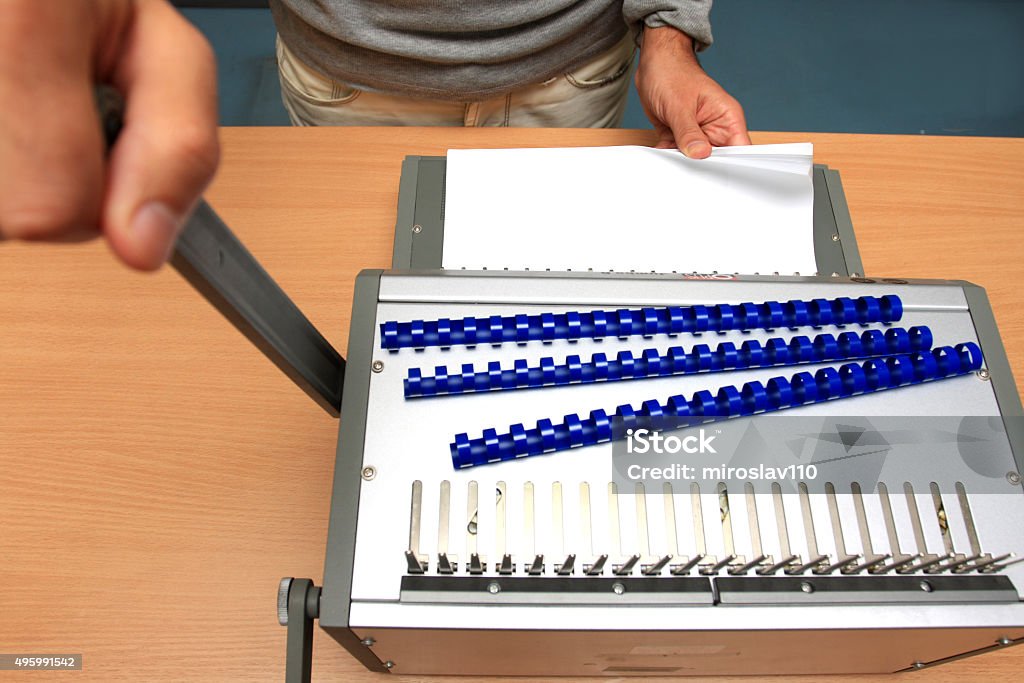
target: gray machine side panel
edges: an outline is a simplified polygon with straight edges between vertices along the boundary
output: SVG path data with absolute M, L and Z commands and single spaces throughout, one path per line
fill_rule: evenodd
M 848 278 L 851 274 L 844 241 L 835 237 L 839 235 L 839 228 L 836 213 L 831 203 L 827 180 L 829 170 L 825 165 L 814 164 L 812 177 L 814 202 L 813 207 L 813 242 L 817 272 L 824 276 L 835 275 Z
M 421 159 L 419 178 L 416 194 L 416 224 L 420 226 L 419 232 L 413 232 L 413 245 L 410 268 L 441 268 L 443 251 L 446 162 L 445 158 L 426 157 Z
M 442 267 L 444 224 L 444 210 L 446 157 L 408 156 L 403 163 L 393 253 L 392 269 L 438 269 Z M 822 275 L 854 276 L 863 275 L 863 269 L 838 172 L 819 164 L 814 166 L 812 180 L 814 189 L 813 236 L 817 271 Z M 419 232 L 413 232 L 414 226 L 419 226 Z M 832 235 L 839 235 L 840 240 L 834 240 Z
M 824 174 L 826 188 L 829 200 L 828 204 L 832 210 L 837 234 L 839 235 L 848 275 L 853 277 L 864 276 L 865 272 L 857 243 L 850 213 L 841 181 L 840 174 L 837 170 L 825 167 Z
M 982 287 L 964 282 L 963 290 L 970 309 L 978 339 L 984 351 L 984 363 L 990 374 L 990 378 L 1012 449 L 1018 473 L 1024 473 L 1024 413 L 1010 364 L 997 328 L 995 317 L 985 291 Z
M 324 571 L 324 581 L 320 604 L 320 625 L 366 667 L 374 671 L 387 672 L 386 668 L 349 628 L 349 615 L 359 498 L 362 483 L 361 470 L 367 411 L 367 398 L 370 379 L 378 295 L 382 270 L 365 270 L 358 275 L 354 291 L 348 350 L 348 371 L 345 378 L 338 443 L 335 465 L 328 538 Z
M 412 245 L 412 227 L 416 222 L 415 214 L 416 204 L 416 189 L 419 176 L 420 160 L 424 157 L 416 156 L 407 156 L 403 161 L 401 171 L 395 232 L 393 243 L 393 250 L 392 269 L 406 269 L 411 267 Z
M 437 269 L 441 267 L 444 229 L 444 207 L 446 159 L 442 157 L 409 156 L 403 161 L 400 181 L 392 264 L 392 269 Z
M 440 269 L 442 262 L 444 216 L 444 197 L 446 158 L 435 156 L 407 156 L 403 162 L 399 190 L 398 209 L 395 232 L 392 269 Z M 414 233 L 414 226 L 419 226 L 419 231 Z

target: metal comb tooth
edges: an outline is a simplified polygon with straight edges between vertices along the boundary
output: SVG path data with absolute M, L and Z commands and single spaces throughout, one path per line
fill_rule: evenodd
M 562 557 L 565 552 L 565 537 L 562 486 L 561 482 L 553 482 L 552 487 L 552 520 L 554 539 L 552 551 L 555 557 Z M 573 573 L 576 555 L 569 552 L 562 562 L 555 564 L 553 568 L 556 574 L 563 576 L 567 576 Z
M 928 552 L 919 510 L 913 488 L 909 482 L 904 482 L 904 492 L 913 533 L 920 557 L 917 563 L 901 568 L 900 573 L 909 573 L 919 571 L 923 571 L 940 566 L 942 562 L 949 558 L 949 554 L 939 555 Z
M 506 484 L 503 480 L 496 483 L 495 495 L 496 499 L 496 554 L 500 559 L 497 570 L 500 575 L 509 575 L 515 573 L 515 565 L 512 555 L 507 552 L 506 501 Z
M 785 570 L 787 574 L 799 574 L 811 569 L 819 569 L 827 565 L 828 557 L 819 553 L 808 491 L 805 482 L 799 482 L 798 487 L 799 500 L 809 557 L 809 561 L 798 566 L 791 566 Z
M 698 567 L 701 574 L 712 574 L 716 572 L 719 564 L 717 557 L 707 553 L 706 539 L 703 519 L 702 504 L 699 485 L 694 481 L 690 486 L 691 509 L 696 549 L 696 555 L 699 559 Z
M 583 547 L 592 559 L 589 563 L 583 564 L 583 573 L 589 576 L 595 576 L 603 573 L 604 566 L 608 558 L 608 554 L 593 556 L 593 524 L 590 493 L 590 485 L 583 481 L 580 485 L 580 507 L 582 538 Z
M 619 576 L 629 575 L 640 559 L 640 555 L 625 556 L 622 551 L 617 486 L 613 482 L 608 484 L 608 505 L 611 543 L 613 551 L 617 553 L 617 558 L 612 565 L 612 573 Z
M 931 566 L 926 573 L 940 573 L 947 570 L 952 571 L 959 567 L 969 564 L 972 560 L 977 558 L 968 557 L 961 553 L 956 552 L 947 514 L 938 484 L 933 481 L 929 487 L 936 517 L 946 556 L 949 561 Z
M 745 557 L 736 553 L 731 516 L 731 509 L 727 486 L 723 483 L 719 483 L 717 489 L 719 505 L 719 517 L 723 535 L 723 543 L 726 555 L 729 559 L 727 563 L 730 573 L 738 573 L 746 563 Z
M 467 569 L 470 574 L 477 575 L 482 574 L 486 568 L 486 564 L 478 552 L 477 541 L 479 529 L 478 486 L 477 481 L 469 481 L 467 487 L 467 516 L 469 520 L 466 527 L 467 536 L 466 541 L 466 548 L 469 558 Z
M 428 568 L 428 556 L 419 552 L 421 531 L 422 503 L 422 484 L 421 480 L 415 480 L 412 485 L 410 516 L 409 546 L 405 553 L 407 564 L 407 571 L 412 574 L 424 574 Z
M 939 488 L 936 482 L 931 482 L 929 487 L 941 536 L 946 554 L 952 556 L 957 554 L 955 550 L 946 512 Z
M 974 520 L 969 500 L 963 483 L 958 481 L 955 485 L 958 501 L 968 538 L 971 551 L 970 555 L 971 561 L 951 569 L 955 573 L 967 573 L 996 563 L 990 553 L 983 553 Z
M 780 544 L 781 557 L 780 561 L 757 570 L 759 575 L 770 575 L 781 569 L 785 570 L 801 563 L 801 557 L 791 552 L 787 521 L 781 487 L 776 481 L 771 484 L 773 506 L 775 511 L 776 528 Z
M 851 482 L 851 491 L 853 503 L 855 510 L 862 547 L 864 551 L 864 562 L 860 564 L 844 569 L 843 572 L 852 574 L 864 570 L 870 573 L 878 573 L 879 568 L 890 556 L 886 554 L 875 553 L 873 549 L 867 515 L 861 488 L 858 482 Z
M 836 551 L 836 562 L 825 568 L 815 570 L 815 573 L 823 574 L 832 572 L 837 569 L 842 573 L 855 573 L 852 567 L 861 557 L 847 553 L 844 534 L 841 521 L 836 493 L 832 482 L 825 482 L 825 493 L 829 509 L 829 513 Z
M 887 487 L 884 483 L 878 482 L 878 496 L 881 507 L 889 545 L 890 553 L 893 561 L 880 567 L 876 567 L 873 573 L 882 574 L 894 569 L 898 573 L 906 573 L 912 570 L 911 565 L 921 556 L 917 554 L 909 554 L 901 552 L 898 533 Z
M 669 570 L 672 575 L 682 575 L 688 573 L 701 559 L 699 555 L 692 559 L 679 555 L 677 530 L 673 490 L 671 482 L 664 482 L 663 487 L 663 498 L 665 521 L 665 525 L 670 556 L 680 561 L 670 565 Z
M 756 506 L 756 497 L 753 485 L 748 481 L 744 486 L 744 493 L 747 511 L 747 516 L 753 559 L 743 565 L 730 569 L 730 573 L 738 575 L 747 573 L 751 569 L 768 567 L 774 563 L 771 556 L 763 553 L 758 514 Z
M 457 569 L 457 559 L 454 555 L 448 556 L 450 513 L 450 483 L 447 479 L 440 483 L 440 490 L 438 524 L 438 572 L 442 574 L 453 574 Z
M 525 482 L 523 487 L 524 511 L 524 557 L 532 558 L 530 562 L 523 567 L 528 575 L 534 576 L 542 574 L 544 570 L 544 554 L 535 554 L 535 530 L 534 487 L 532 482 Z
M 656 557 L 651 554 L 649 536 L 649 525 L 648 521 L 645 486 L 639 482 L 635 486 L 634 496 L 636 508 L 637 536 L 640 547 L 640 559 L 641 573 L 646 576 L 653 576 L 658 575 L 671 559 L 671 555 L 660 557 Z

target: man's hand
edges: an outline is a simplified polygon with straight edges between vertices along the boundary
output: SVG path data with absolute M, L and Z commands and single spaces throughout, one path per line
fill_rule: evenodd
M 0 0 L 0 213 L 0 239 L 75 240 L 103 235 L 120 259 L 137 269 L 153 270 L 166 261 L 187 214 L 212 177 L 218 160 L 215 65 L 209 44 L 164 0 Z M 94 85 L 108 82 L 125 96 L 124 128 L 106 160 L 94 96 Z
M 703 71 L 695 56 L 691 37 L 671 27 L 644 27 L 639 64 L 635 79 L 639 97 L 646 113 L 659 135 L 656 148 L 679 148 L 686 156 L 697 159 L 709 157 L 712 146 L 751 145 L 742 108 L 739 103 Z

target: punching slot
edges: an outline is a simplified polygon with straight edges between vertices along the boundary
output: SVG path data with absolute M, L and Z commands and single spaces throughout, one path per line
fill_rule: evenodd
M 913 571 L 913 564 L 920 558 L 919 554 L 908 554 L 901 551 L 896 523 L 891 507 L 891 503 L 887 487 L 883 482 L 878 483 L 878 494 L 886 530 L 892 562 L 877 569 L 877 573 L 884 573 L 890 570 L 894 570 L 898 573 L 908 573 Z
M 711 574 L 715 573 L 718 561 L 716 556 L 708 554 L 707 550 L 700 489 L 698 483 L 694 482 L 690 484 L 691 511 L 696 549 L 699 559 L 699 571 L 703 574 Z
M 981 558 L 980 549 L 977 554 L 966 555 L 956 552 L 948 517 L 938 484 L 933 481 L 930 485 L 930 490 L 935 511 L 943 541 L 945 551 L 950 558 L 949 562 L 934 567 L 932 571 L 936 573 L 941 571 L 962 572 L 970 571 L 972 563 Z
M 939 488 L 936 482 L 930 482 L 930 491 L 943 544 L 946 554 L 950 556 L 956 556 L 952 537 L 946 512 Z
M 590 485 L 583 481 L 580 485 L 580 507 L 583 547 L 590 556 L 594 558 L 591 562 L 583 565 L 583 572 L 589 576 L 596 576 L 602 574 L 609 555 L 604 554 L 594 557 L 593 543 L 593 523 L 590 493 Z
M 851 482 L 851 490 L 853 503 L 857 519 L 858 529 L 864 554 L 864 562 L 849 569 L 847 573 L 856 573 L 862 570 L 867 570 L 869 574 L 880 573 L 881 565 L 889 558 L 889 554 L 876 554 L 873 549 L 867 515 L 861 488 L 858 482 Z
M 684 555 L 679 554 L 678 532 L 677 527 L 673 488 L 671 482 L 664 482 L 663 487 L 664 513 L 669 553 L 671 557 L 679 558 L 680 562 L 670 565 L 670 574 L 677 576 L 687 574 L 701 559 L 700 554 L 696 555 L 691 559 Z
M 636 482 L 634 494 L 636 509 L 637 533 L 640 549 L 641 560 L 640 561 L 641 573 L 646 576 L 654 576 L 660 574 L 661 570 L 667 565 L 672 556 L 668 555 L 661 557 L 652 556 L 650 548 L 650 531 L 648 521 L 648 516 L 645 487 L 642 483 Z
M 410 574 L 424 574 L 428 568 L 428 560 L 427 555 L 419 553 L 421 530 L 422 504 L 422 484 L 421 480 L 415 480 L 412 485 L 410 515 L 409 545 L 406 553 L 407 569 Z
M 950 556 L 928 553 L 922 522 L 913 487 L 909 482 L 904 482 L 904 491 L 913 533 L 920 557 L 920 561 L 912 567 L 912 571 L 927 571 L 932 568 L 937 567 Z
M 776 526 L 782 559 L 778 562 L 758 570 L 758 575 L 768 575 L 773 574 L 780 569 L 784 569 L 788 573 L 791 568 L 802 563 L 801 556 L 792 554 L 783 497 L 780 484 L 775 482 L 771 485 L 773 506 L 775 512 Z
M 753 559 L 745 564 L 730 569 L 730 574 L 744 574 L 753 568 L 764 568 L 774 564 L 771 556 L 763 554 L 758 515 L 756 505 L 756 497 L 753 485 L 748 481 L 744 486 L 744 490 Z
M 611 545 L 617 556 L 617 560 L 613 561 L 612 570 L 615 575 L 624 576 L 631 574 L 634 567 L 640 560 L 640 555 L 625 556 L 622 549 L 620 529 L 620 520 L 617 487 L 613 482 L 608 484 L 608 503 Z
M 554 537 L 553 550 L 555 557 L 562 557 L 565 552 L 565 525 L 563 505 L 562 486 L 561 482 L 553 482 L 552 487 L 552 524 Z M 575 558 L 575 554 L 566 554 L 563 562 L 553 565 L 554 572 L 561 576 L 567 576 L 573 573 Z
M 502 575 L 512 575 L 515 571 L 515 564 L 512 557 L 507 551 L 506 484 L 503 480 L 496 483 L 495 495 L 496 499 L 496 555 L 501 558 L 498 568 L 498 573 Z
M 485 564 L 478 552 L 477 542 L 479 527 L 478 486 L 477 481 L 469 481 L 467 487 L 467 516 L 469 520 L 467 527 L 466 550 L 469 557 L 467 568 L 468 572 L 475 575 L 482 574 L 485 569 Z
M 852 574 L 861 569 L 854 564 L 860 559 L 860 555 L 850 555 L 847 551 L 839 510 L 837 496 L 832 482 L 825 482 L 825 493 L 828 506 L 836 553 L 836 562 L 826 567 L 815 569 L 813 573 L 826 574 L 838 569 L 841 573 Z
M 636 509 L 637 537 L 642 562 L 650 559 L 651 554 L 650 547 L 645 488 L 642 482 L 636 482 L 634 489 L 634 497 Z
M 962 482 L 956 482 L 955 488 L 965 525 L 972 555 L 982 555 L 982 551 L 981 546 L 970 505 L 965 488 Z
M 560 555 L 564 549 L 564 529 L 563 508 L 562 483 L 557 481 L 552 483 L 551 499 L 552 501 L 552 530 L 553 540 L 551 549 L 556 557 Z
M 453 574 L 457 568 L 456 556 L 448 556 L 450 513 L 450 483 L 447 479 L 440 483 L 438 527 L 438 572 L 442 574 Z
M 953 570 L 957 573 L 962 573 L 974 570 L 982 570 L 1010 557 L 1008 554 L 995 558 L 990 554 L 982 552 L 981 546 L 966 490 L 962 482 L 957 482 L 955 486 L 958 500 L 965 526 L 971 551 L 971 556 L 976 559 L 971 563 Z
M 720 482 L 717 487 L 719 507 L 719 515 L 723 536 L 723 544 L 726 556 L 723 566 L 728 566 L 731 573 L 736 573 L 745 563 L 744 557 L 736 553 L 728 491 L 726 485 Z
M 788 568 L 785 573 L 792 574 L 799 574 L 809 569 L 821 569 L 828 566 L 828 556 L 819 553 L 808 489 L 804 482 L 799 482 L 798 487 L 799 499 L 809 561 L 802 565 Z
M 544 554 L 535 554 L 535 519 L 534 496 L 534 486 L 532 482 L 525 482 L 523 488 L 524 512 L 524 557 L 532 559 L 524 568 L 527 574 L 532 576 L 541 575 L 544 570 Z

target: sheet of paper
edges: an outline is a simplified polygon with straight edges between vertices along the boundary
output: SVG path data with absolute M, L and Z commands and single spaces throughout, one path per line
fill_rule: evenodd
M 690 160 L 676 150 L 629 147 L 449 150 L 447 159 L 443 267 L 448 269 L 573 270 L 702 273 L 815 274 L 813 242 L 812 147 L 811 143 L 716 148 L 708 160 Z

